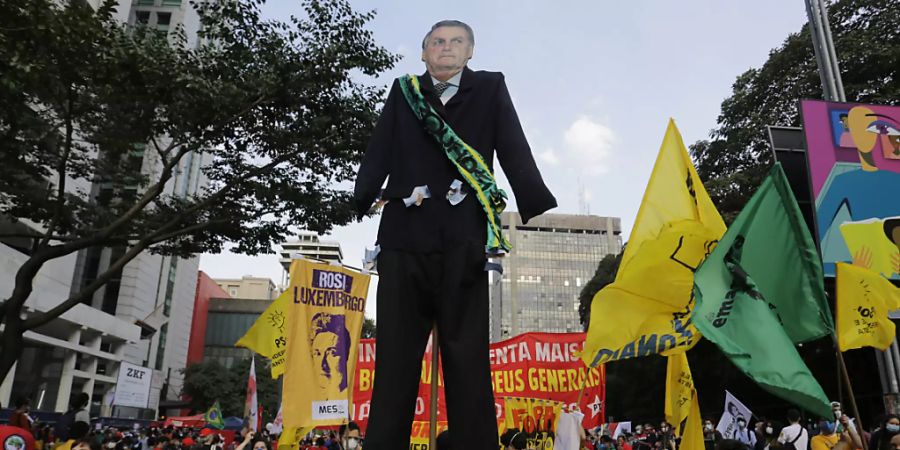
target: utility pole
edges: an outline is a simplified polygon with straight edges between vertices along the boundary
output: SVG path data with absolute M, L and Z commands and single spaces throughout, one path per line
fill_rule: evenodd
M 846 98 L 829 22 L 827 5 L 824 0 L 804 0 L 809 21 L 809 27 L 825 100 L 839 102 L 846 102 Z M 900 368 L 900 348 L 895 340 L 885 352 L 874 349 L 883 391 L 883 396 L 887 412 L 896 414 L 900 412 Z M 843 359 L 838 351 L 839 365 L 843 366 Z

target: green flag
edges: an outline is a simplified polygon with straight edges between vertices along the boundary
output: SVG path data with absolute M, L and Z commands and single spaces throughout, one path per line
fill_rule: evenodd
M 794 345 L 832 333 L 833 323 L 823 288 L 821 261 L 780 165 L 776 164 L 713 251 L 697 271 L 694 278 L 696 305 L 693 316 L 694 323 L 704 336 L 718 345 L 734 364 L 765 389 L 810 411 L 826 417 L 831 416 L 831 408 L 824 392 L 800 357 Z
M 217 400 L 211 408 L 204 414 L 204 421 L 211 427 L 219 429 L 223 429 L 225 426 L 218 400 Z

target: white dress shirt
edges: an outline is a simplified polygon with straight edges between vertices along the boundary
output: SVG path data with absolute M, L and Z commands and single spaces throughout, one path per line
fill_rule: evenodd
M 442 104 L 446 104 L 458 91 L 462 73 L 462 69 L 461 71 L 446 81 L 451 85 L 441 94 L 440 98 Z M 434 85 L 435 85 L 441 82 L 432 76 L 432 81 Z

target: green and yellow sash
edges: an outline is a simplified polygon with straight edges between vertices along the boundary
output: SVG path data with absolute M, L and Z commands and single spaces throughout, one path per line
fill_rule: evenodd
M 495 178 L 490 167 L 488 167 L 479 153 L 460 138 L 426 100 L 421 92 L 420 84 L 416 75 L 407 75 L 399 78 L 399 84 L 406 100 L 415 115 L 421 122 L 426 132 L 432 136 L 468 184 L 474 191 L 487 216 L 487 228 L 488 238 L 486 248 L 488 254 L 497 254 L 511 251 L 511 245 L 502 234 L 500 214 L 505 208 L 507 196 L 503 190 L 497 187 Z

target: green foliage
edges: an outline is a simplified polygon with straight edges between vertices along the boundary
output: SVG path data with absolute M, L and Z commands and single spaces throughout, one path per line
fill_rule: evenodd
M 622 258 L 622 253 L 616 255 L 608 254 L 600 261 L 594 275 L 585 285 L 582 289 L 579 295 L 579 303 L 578 312 L 580 322 L 586 331 L 590 320 L 590 306 L 595 294 L 607 285 L 614 281 Z
M 822 98 L 822 90 L 808 27 L 804 26 L 799 32 L 789 35 L 779 48 L 773 50 L 762 67 L 748 70 L 736 78 L 731 96 L 723 101 L 716 128 L 710 131 L 710 139 L 699 141 L 691 146 L 691 152 L 700 176 L 726 222 L 731 222 L 761 182 L 773 161 L 766 125 L 801 126 L 798 100 L 806 98 Z M 829 17 L 847 99 L 852 102 L 896 104 L 900 101 L 900 11 L 895 0 L 838 0 L 829 7 Z
M 362 327 L 361 338 L 365 339 L 370 338 L 376 338 L 376 327 L 375 320 L 370 318 L 365 318 Z
M 218 400 L 224 417 L 243 417 L 251 358 L 245 358 L 229 369 L 212 360 L 189 365 L 183 370 L 184 380 L 182 395 L 189 399 L 192 414 L 203 413 Z M 263 409 L 263 423 L 273 422 L 280 404 L 279 381 L 271 378 L 268 360 L 256 355 L 257 391 L 259 404 Z
M 259 1 L 191 2 L 201 19 L 197 42 L 189 41 L 181 26 L 167 34 L 140 26 L 126 26 L 114 20 L 115 0 L 107 0 L 96 12 L 85 1 L 23 0 L 0 2 L 0 225 L 18 223 L 20 227 L 0 226 L 0 239 L 20 239 L 29 258 L 18 268 L 12 294 L 0 304 L 0 322 L 4 327 L 0 350 L 0 377 L 4 376 L 21 351 L 21 334 L 50 321 L 93 294 L 142 251 L 185 257 L 202 252 L 220 252 L 228 242 L 235 243 L 234 251 L 250 254 L 270 251 L 270 245 L 302 229 L 321 233 L 353 220 L 352 193 L 346 189 L 364 152 L 385 89 L 360 83 L 361 75 L 373 76 L 392 67 L 398 58 L 376 44 L 366 25 L 375 13 L 356 13 L 346 0 L 303 0 L 304 15 L 283 21 L 262 19 Z M 23 316 L 23 307 L 31 292 L 34 278 L 46 262 L 93 247 L 114 247 L 124 250 L 80 290 L 50 311 Z M 198 178 L 209 181 L 206 187 L 193 192 Z

